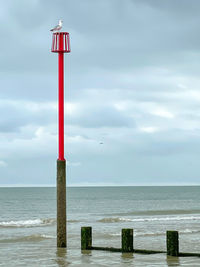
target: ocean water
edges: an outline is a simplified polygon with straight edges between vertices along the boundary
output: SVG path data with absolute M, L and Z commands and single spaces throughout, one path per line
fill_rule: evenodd
M 67 188 L 67 227 L 68 249 L 56 249 L 56 188 L 0 188 L 0 266 L 118 266 L 194 266 L 200 266 L 200 258 L 195 257 L 185 258 L 168 257 L 164 254 L 147 255 L 135 254 L 125 254 L 100 251 L 90 251 L 81 254 L 80 245 L 80 232 L 81 226 L 93 226 L 93 246 L 106 246 L 121 247 L 121 228 L 134 228 L 134 248 L 166 250 L 166 230 L 179 230 L 180 252 L 200 252 L 200 186 L 189 186 L 177 187 L 97 187 Z

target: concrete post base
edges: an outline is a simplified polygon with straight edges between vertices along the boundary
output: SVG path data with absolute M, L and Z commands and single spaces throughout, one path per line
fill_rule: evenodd
M 67 246 L 66 235 L 66 161 L 64 160 L 57 160 L 57 247 L 65 247 Z

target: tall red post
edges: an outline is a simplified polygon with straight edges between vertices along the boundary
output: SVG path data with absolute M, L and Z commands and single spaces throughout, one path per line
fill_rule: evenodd
M 52 49 L 51 51 L 58 53 L 58 149 L 57 172 L 57 247 L 67 247 L 66 222 L 66 162 L 64 156 L 64 53 L 69 53 L 70 51 L 69 33 L 63 32 L 57 32 L 53 34 Z
M 58 96 L 58 112 L 59 128 L 58 126 L 59 136 L 58 146 L 59 152 L 58 159 L 60 160 L 64 160 L 64 55 L 62 51 L 63 51 L 63 36 L 61 33 L 59 36 L 59 50 L 62 52 L 59 52 L 58 57 L 58 76 L 59 74 L 58 81 L 58 85 L 59 89 Z

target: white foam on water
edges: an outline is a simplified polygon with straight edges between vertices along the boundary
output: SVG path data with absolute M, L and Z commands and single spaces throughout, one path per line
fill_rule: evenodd
M 98 222 L 105 223 L 109 223 L 126 222 L 141 222 L 158 221 L 175 221 L 192 220 L 200 220 L 200 216 L 164 216 L 162 217 L 153 217 L 137 218 L 129 219 L 131 218 L 117 217 L 113 217 L 105 218 L 98 220 Z
M 15 220 L 11 221 L 4 221 L 0 222 L 0 227 L 28 227 L 43 226 L 50 225 L 54 223 L 56 221 L 53 219 L 31 219 L 27 220 L 21 220 L 13 221 Z

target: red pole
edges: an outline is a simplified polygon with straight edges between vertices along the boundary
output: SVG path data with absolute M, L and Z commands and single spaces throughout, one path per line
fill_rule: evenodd
M 60 160 L 65 160 L 64 157 L 64 54 L 63 52 L 59 52 L 58 59 L 58 70 L 59 74 L 58 81 L 58 86 L 59 90 L 58 95 L 58 119 L 59 123 L 58 128 L 59 137 L 58 144 L 58 151 L 59 149 L 58 158 Z M 59 35 L 59 51 L 63 51 L 63 35 L 61 32 Z

